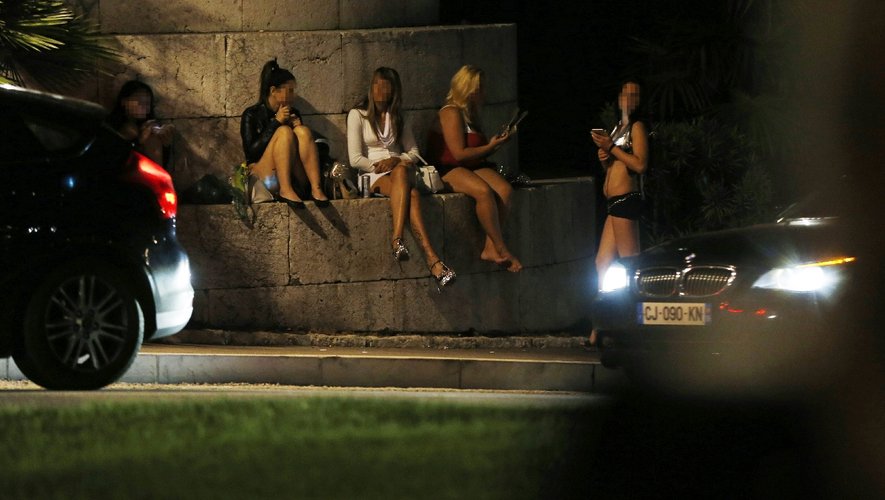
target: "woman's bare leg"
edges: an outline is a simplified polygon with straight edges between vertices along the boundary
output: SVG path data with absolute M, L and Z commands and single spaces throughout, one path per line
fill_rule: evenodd
M 495 170 L 488 168 L 484 168 L 473 171 L 487 183 L 495 191 L 498 210 L 499 225 L 503 228 L 510 211 L 513 189 L 511 184 Z M 491 238 L 487 236 L 482 255 L 493 255 L 496 251 Z
M 601 288 L 604 275 L 611 263 L 617 258 L 618 254 L 615 233 L 611 216 L 607 216 L 605 220 L 603 229 L 595 261 L 597 280 L 597 288 Z M 589 343 L 594 346 L 597 341 L 597 332 L 594 327 L 589 336 Z
M 487 236 L 491 239 L 494 249 L 494 254 L 481 254 L 482 259 L 504 265 L 508 265 L 507 270 L 513 272 L 519 272 L 522 268 L 522 264 L 509 250 L 504 242 L 501 230 L 498 207 L 495 192 L 489 184 L 475 173 L 464 168 L 458 167 L 447 173 L 444 177 L 444 181 L 450 185 L 454 191 L 466 194 L 475 200 L 477 217 Z
M 275 173 L 279 182 L 279 196 L 295 201 L 302 201 L 293 187 L 292 178 L 297 152 L 297 142 L 292 129 L 285 127 L 279 127 L 275 132 L 261 158 L 253 167 L 253 173 L 263 179 Z
M 299 171 L 299 181 L 304 185 L 309 184 L 311 188 L 311 194 L 314 200 L 319 201 L 326 201 L 327 197 L 322 190 L 321 178 L 319 164 L 319 157 L 315 141 L 311 131 L 307 126 L 301 125 L 294 126 L 294 133 L 297 139 L 299 156 L 295 166 Z
M 399 163 L 388 175 L 381 177 L 373 184 L 372 189 L 390 198 L 391 212 L 393 225 L 392 230 L 392 240 L 394 241 L 403 237 L 404 227 L 407 213 L 409 209 L 410 198 L 408 193 L 410 188 L 408 176 L 408 169 L 403 163 Z M 396 244 L 392 242 L 392 246 L 395 248 Z

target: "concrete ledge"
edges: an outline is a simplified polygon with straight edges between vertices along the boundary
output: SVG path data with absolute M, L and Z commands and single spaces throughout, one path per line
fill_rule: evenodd
M 419 246 L 407 231 L 406 243 L 413 253 L 411 260 L 396 264 L 389 254 L 391 219 L 388 199 L 336 200 L 323 210 L 310 203 L 308 209 L 293 212 L 281 204 L 257 205 L 254 230 L 242 225 L 229 205 L 180 206 L 178 224 L 179 237 L 191 259 L 196 296 L 193 326 L 223 329 L 265 329 L 319 331 L 455 332 L 464 331 L 495 332 L 562 331 L 585 318 L 591 295 L 595 235 L 592 212 L 594 190 L 591 178 L 576 182 L 554 184 L 516 190 L 514 207 L 504 233 L 511 250 L 520 257 L 525 267 L 521 274 L 508 273 L 478 258 L 485 237 L 476 220 L 473 201 L 460 193 L 422 197 L 422 210 L 432 243 L 442 258 L 459 274 L 455 283 L 439 294 L 427 269 Z

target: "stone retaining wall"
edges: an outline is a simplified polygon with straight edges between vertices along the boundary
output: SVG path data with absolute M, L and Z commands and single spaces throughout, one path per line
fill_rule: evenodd
M 254 229 L 245 228 L 228 205 L 180 206 L 178 221 L 179 238 L 191 257 L 196 295 L 192 326 L 225 329 L 282 329 L 327 331 L 424 332 L 522 332 L 563 330 L 584 319 L 590 299 L 594 256 L 593 183 L 590 178 L 576 182 L 542 185 L 517 190 L 505 234 L 512 251 L 520 257 L 526 269 L 514 275 L 478 259 L 484 236 L 475 218 L 473 201 L 461 194 L 422 196 L 423 212 L 431 240 L 441 257 L 459 274 L 456 282 L 439 293 L 424 263 L 419 246 L 408 232 L 405 239 L 413 258 L 398 265 L 390 256 L 391 220 L 388 199 L 379 198 L 333 201 L 329 207 L 319 208 L 309 202 L 307 209 L 294 212 L 281 203 L 257 205 Z

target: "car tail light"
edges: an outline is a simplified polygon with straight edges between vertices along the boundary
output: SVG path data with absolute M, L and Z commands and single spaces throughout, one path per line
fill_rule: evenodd
M 175 217 L 177 213 L 177 195 L 174 189 L 171 177 L 162 167 L 150 159 L 139 153 L 133 152 L 131 156 L 130 161 L 135 163 L 135 170 L 131 175 L 130 179 L 135 182 L 139 183 L 148 187 L 155 194 L 163 218 L 169 219 Z

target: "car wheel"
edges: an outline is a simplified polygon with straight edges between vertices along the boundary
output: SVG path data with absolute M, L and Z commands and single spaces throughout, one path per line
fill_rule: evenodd
M 142 343 L 144 331 L 144 320 L 142 310 L 133 293 L 116 269 L 97 263 L 82 262 L 62 267 L 51 273 L 37 288 L 26 308 L 22 336 L 13 356 L 22 373 L 35 383 L 49 389 L 80 390 L 99 389 L 119 379 L 132 364 Z

